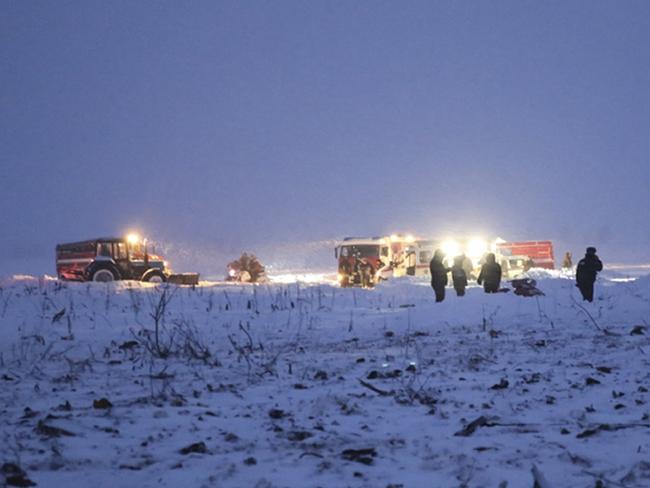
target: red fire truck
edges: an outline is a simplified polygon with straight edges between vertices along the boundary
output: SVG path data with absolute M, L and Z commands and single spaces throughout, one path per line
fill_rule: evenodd
M 131 235 L 125 238 L 100 238 L 77 242 L 56 245 L 56 260 L 57 276 L 62 280 L 107 282 L 124 279 L 152 282 L 166 282 L 170 274 L 166 262 L 159 256 L 149 252 L 146 240 L 141 240 L 137 236 Z
M 553 246 L 552 241 L 543 241 L 496 242 L 496 252 L 502 262 L 502 268 L 504 264 L 508 267 L 504 270 L 510 277 L 534 267 L 549 269 L 555 269 Z

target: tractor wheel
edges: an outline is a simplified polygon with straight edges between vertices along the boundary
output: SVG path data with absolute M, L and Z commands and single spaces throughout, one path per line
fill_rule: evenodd
M 166 282 L 166 277 L 161 271 L 157 270 L 150 270 L 143 275 L 142 280 L 143 282 L 158 283 L 162 283 Z
M 92 277 L 92 281 L 97 282 L 111 282 L 116 280 L 116 276 L 110 269 L 106 268 L 100 268 L 93 272 Z

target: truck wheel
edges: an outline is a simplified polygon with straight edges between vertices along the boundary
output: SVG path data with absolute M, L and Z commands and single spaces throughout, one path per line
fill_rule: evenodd
M 143 274 L 142 281 L 146 282 L 155 283 L 162 283 L 166 282 L 166 277 L 161 271 L 157 270 L 151 270 Z
M 97 282 L 110 282 L 115 281 L 116 278 L 114 274 L 110 269 L 106 268 L 101 268 L 97 270 L 92 274 L 92 281 Z

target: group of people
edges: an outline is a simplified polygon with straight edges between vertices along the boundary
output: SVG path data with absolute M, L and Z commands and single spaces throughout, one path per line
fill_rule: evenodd
M 436 250 L 430 263 L 431 285 L 435 293 L 436 298 L 436 302 L 442 302 L 445 297 L 445 289 L 448 283 L 448 273 L 451 272 L 452 282 L 454 288 L 456 292 L 457 296 L 464 296 L 468 281 L 472 277 L 471 270 L 467 265 L 468 260 L 463 254 L 454 258 L 454 262 L 451 267 L 447 267 L 444 262 L 445 256 L 442 250 Z M 476 281 L 479 285 L 483 285 L 485 293 L 495 293 L 499 291 L 502 274 L 501 266 L 496 261 L 495 253 L 488 253 L 485 257 L 485 261 L 481 268 L 479 275 Z
M 431 285 L 434 291 L 437 302 L 442 302 L 445 297 L 445 290 L 448 283 L 448 274 L 451 273 L 452 283 L 458 297 L 464 296 L 468 281 L 471 276 L 471 262 L 468 270 L 468 259 L 463 255 L 455 257 L 453 265 L 448 268 L 444 262 L 445 256 L 442 250 L 436 250 L 430 263 Z M 596 254 L 596 248 L 588 247 L 584 258 L 579 261 L 576 270 L 576 285 L 580 291 L 584 301 L 593 302 L 594 286 L 597 274 L 603 267 L 602 263 Z M 485 293 L 499 293 L 502 276 L 502 266 L 496 262 L 495 253 L 487 253 L 477 279 L 478 284 L 483 286 Z M 567 255 L 562 265 L 566 266 Z

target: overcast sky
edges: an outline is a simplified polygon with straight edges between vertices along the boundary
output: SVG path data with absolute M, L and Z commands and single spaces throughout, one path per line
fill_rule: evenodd
M 287 2 L 2 1 L 0 7 L 0 272 L 53 272 L 53 247 L 58 242 L 119 233 L 135 227 L 160 240 L 217 249 L 243 249 L 266 245 L 406 231 L 432 236 L 461 232 L 499 235 L 509 239 L 552 239 L 579 254 L 586 245 L 596 245 L 604 259 L 633 262 L 650 258 L 650 1 L 621 1 Z

